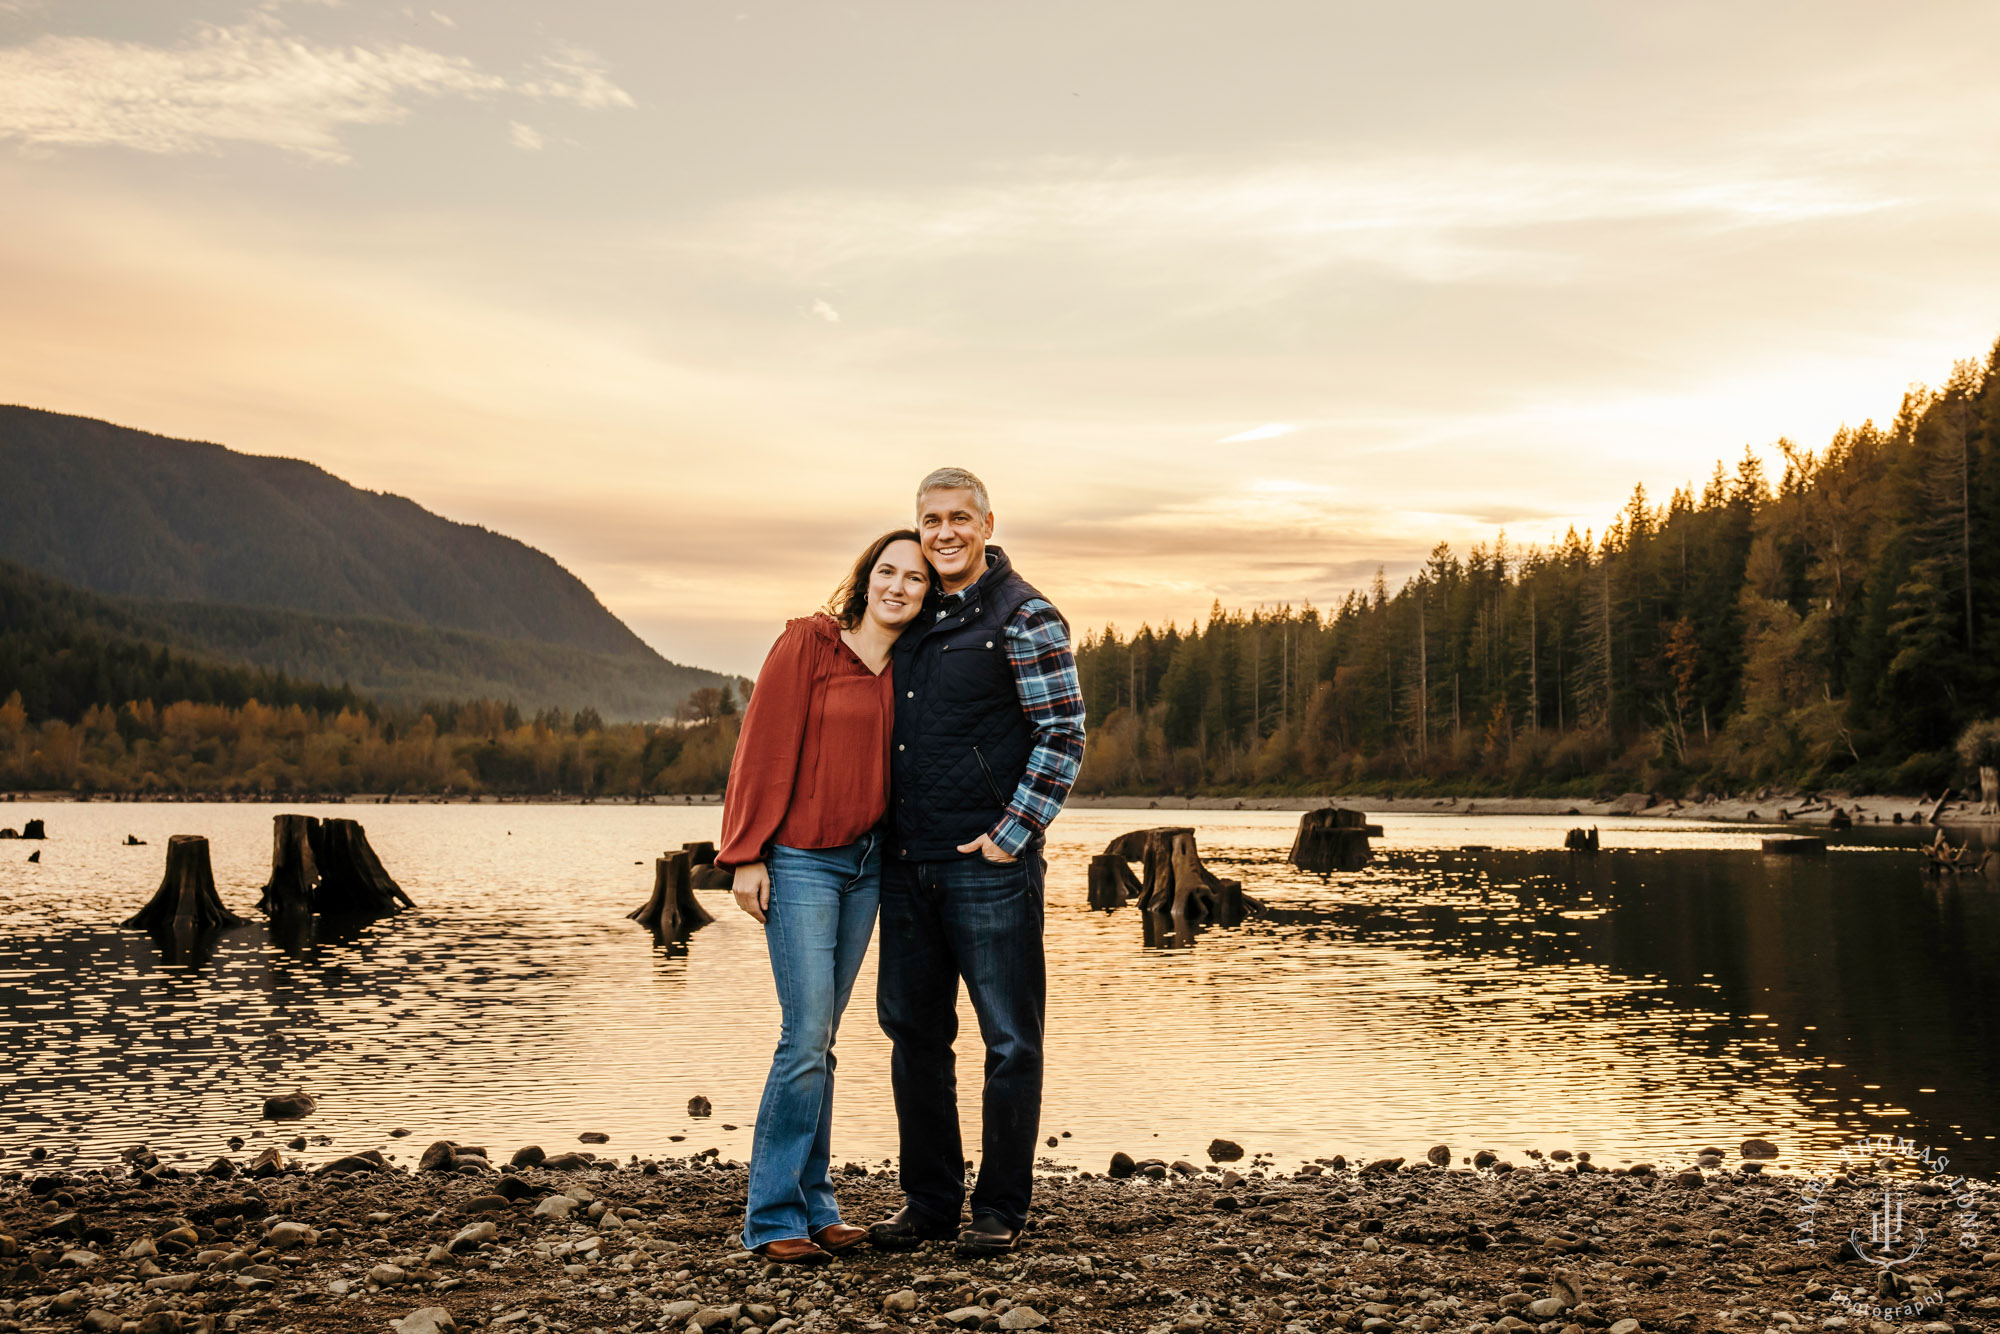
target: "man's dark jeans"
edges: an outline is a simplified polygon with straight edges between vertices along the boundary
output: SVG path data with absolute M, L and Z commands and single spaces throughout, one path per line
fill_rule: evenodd
M 1003 866 L 975 856 L 948 862 L 910 862 L 885 857 L 881 892 L 878 1015 L 893 1044 L 892 1081 L 900 1129 L 901 1183 L 914 1212 L 937 1223 L 958 1220 L 964 1198 L 964 1157 L 958 1119 L 954 1051 L 959 980 L 964 978 L 986 1047 L 982 1155 L 970 1209 L 994 1214 L 1018 1230 L 1028 1215 L 1040 1117 L 1045 999 L 1043 861 L 1038 848 Z

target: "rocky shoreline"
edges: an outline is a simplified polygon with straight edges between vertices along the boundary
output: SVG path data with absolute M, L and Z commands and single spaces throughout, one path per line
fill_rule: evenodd
M 1812 1184 L 1710 1151 L 1684 1167 L 1595 1169 L 1584 1156 L 1534 1154 L 1518 1167 L 1485 1153 L 1456 1159 L 1442 1144 L 1416 1162 L 1321 1160 L 1284 1173 L 1219 1141 L 1208 1164 L 1113 1161 L 1109 1172 L 1046 1177 L 1020 1249 L 1004 1258 L 965 1260 L 944 1243 L 897 1255 L 862 1247 L 817 1270 L 766 1264 L 738 1247 L 745 1169 L 714 1152 L 645 1164 L 523 1149 L 498 1170 L 474 1147 L 434 1144 L 410 1172 L 374 1150 L 309 1166 L 276 1150 L 186 1173 L 134 1150 L 128 1168 L 75 1172 L 31 1162 L 0 1180 L 0 1330 L 157 1334 L 210 1330 L 395 1331 L 400 1334 L 479 1329 L 805 1334 L 916 1329 L 1128 1331 L 1132 1334 L 1320 1334 L 1331 1331 L 1572 1334 L 1887 1328 L 1954 1334 L 2000 1329 L 2000 1193 L 1979 1182 L 1913 1183 L 1912 1210 L 1952 1193 L 1960 1239 L 1893 1271 L 1860 1260 L 1834 1236 L 1801 1238 L 1801 1199 L 1858 1212 L 1881 1184 L 1868 1167 Z M 849 1220 L 868 1222 L 901 1203 L 892 1171 L 848 1165 L 837 1180 Z

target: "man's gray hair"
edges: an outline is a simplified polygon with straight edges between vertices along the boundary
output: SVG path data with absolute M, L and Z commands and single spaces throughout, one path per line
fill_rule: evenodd
M 992 513 L 989 498 L 983 482 L 969 470 L 953 467 L 945 467 L 933 471 L 923 479 L 917 490 L 916 507 L 920 518 L 926 496 L 936 490 L 971 490 L 976 507 L 983 518 Z

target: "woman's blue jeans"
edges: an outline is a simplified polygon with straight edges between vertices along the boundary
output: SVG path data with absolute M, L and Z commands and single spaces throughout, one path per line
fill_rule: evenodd
M 873 933 L 880 897 L 881 834 L 873 830 L 852 844 L 828 849 L 798 849 L 774 844 L 768 864 L 771 887 L 765 932 L 782 1014 L 781 1036 L 761 1101 L 753 1137 L 743 1242 L 750 1249 L 773 1240 L 805 1237 L 841 1220 L 829 1177 L 830 1141 L 835 1068 L 834 1039 Z

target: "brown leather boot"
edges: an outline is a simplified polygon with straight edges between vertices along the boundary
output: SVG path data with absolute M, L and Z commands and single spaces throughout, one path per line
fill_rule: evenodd
M 833 1258 L 831 1253 L 805 1238 L 785 1238 L 764 1243 L 755 1248 L 754 1253 L 772 1262 L 789 1264 L 814 1265 L 826 1263 Z
M 844 1223 L 834 1223 L 811 1234 L 811 1240 L 828 1252 L 841 1252 L 856 1246 L 868 1237 L 868 1229 Z

